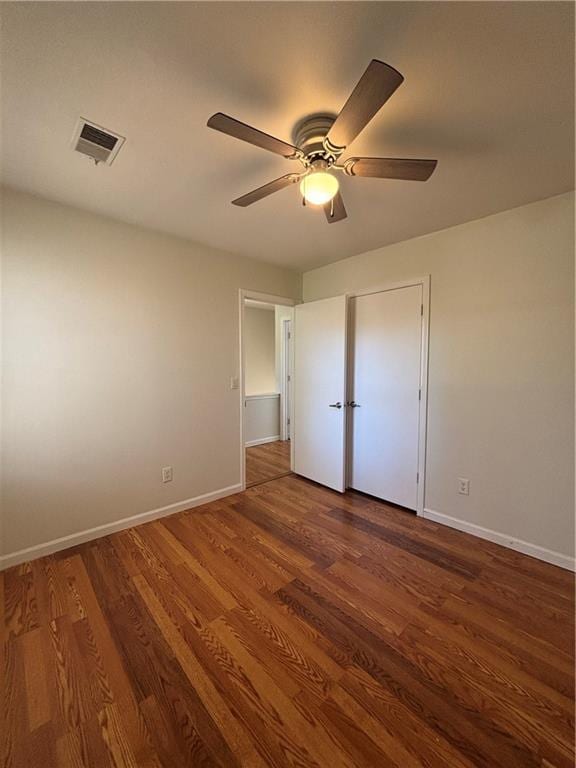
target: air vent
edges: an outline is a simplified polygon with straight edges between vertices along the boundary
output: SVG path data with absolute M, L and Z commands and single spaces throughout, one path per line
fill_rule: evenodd
M 76 126 L 72 139 L 72 148 L 77 151 L 93 159 L 96 164 L 103 163 L 107 165 L 111 165 L 124 142 L 125 138 L 83 118 L 80 118 Z

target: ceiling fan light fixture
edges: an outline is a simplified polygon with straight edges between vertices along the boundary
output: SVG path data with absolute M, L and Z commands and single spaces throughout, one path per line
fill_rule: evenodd
M 339 189 L 339 183 L 337 178 L 333 175 L 323 170 L 319 170 L 307 174 L 300 183 L 300 192 L 308 203 L 321 206 L 324 205 L 334 198 Z
M 348 217 L 339 187 L 339 182 L 331 172 L 338 171 L 350 176 L 426 181 L 432 174 L 437 164 L 437 160 L 370 157 L 354 157 L 339 163 L 340 157 L 402 83 L 404 78 L 395 68 L 373 58 L 338 115 L 318 113 L 305 116 L 294 128 L 291 145 L 223 113 L 215 113 L 208 121 L 208 127 L 301 164 L 304 168 L 298 173 L 286 174 L 232 201 L 234 205 L 245 207 L 298 182 L 303 203 L 323 208 L 328 223 L 339 222 Z

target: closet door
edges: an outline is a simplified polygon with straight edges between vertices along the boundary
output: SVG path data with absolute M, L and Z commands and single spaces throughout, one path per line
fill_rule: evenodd
M 294 335 L 294 427 L 292 436 L 294 455 L 294 472 L 341 492 L 345 491 L 346 399 L 347 330 L 347 300 L 344 295 L 295 306 Z
M 422 285 L 417 285 L 354 297 L 351 301 L 351 338 L 352 358 L 350 395 L 352 407 L 348 408 L 351 431 L 350 486 L 355 489 L 415 510 L 417 506 L 418 486 L 419 427 L 422 343 Z

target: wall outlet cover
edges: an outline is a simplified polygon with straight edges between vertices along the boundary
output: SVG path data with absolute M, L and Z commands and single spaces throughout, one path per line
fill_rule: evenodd
M 470 484 L 470 480 L 466 478 L 458 478 L 458 493 L 462 495 L 469 495 Z
M 164 483 L 171 482 L 173 479 L 173 471 L 171 466 L 166 467 L 162 468 L 162 482 Z

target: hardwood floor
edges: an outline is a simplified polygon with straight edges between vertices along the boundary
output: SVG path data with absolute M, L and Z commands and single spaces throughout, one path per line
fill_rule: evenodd
M 101 539 L 6 571 L 0 577 L 0 604 L 3 608 L 4 723 L 0 726 L 4 768 L 200 766 L 441 767 L 571 768 L 573 764 L 573 579 L 571 573 L 351 493 L 341 496 L 292 475 L 207 505 Z
M 271 443 L 266 443 L 256 446 L 246 448 L 246 485 L 248 487 L 290 474 L 290 441 L 276 441 Z

